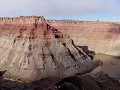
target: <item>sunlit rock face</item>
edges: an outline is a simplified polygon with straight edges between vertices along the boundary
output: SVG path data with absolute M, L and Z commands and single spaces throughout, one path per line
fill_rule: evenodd
M 108 22 L 102 22 L 98 21 L 94 22 L 81 21 L 61 20 L 48 20 L 47 23 L 52 26 L 56 28 L 62 32 L 67 33 L 65 34 L 69 34 L 70 38 L 74 40 L 75 44 L 79 46 L 80 45 L 84 46 L 87 45 L 90 49 L 95 51 L 97 53 L 109 54 L 110 55 L 120 56 L 120 25 L 116 23 Z
M 45 17 L 31 16 L 25 16 L 27 17 L 20 16 L 22 17 L 10 18 L 0 18 L 0 70 L 2 71 L 6 70 L 6 72 L 4 75 L 5 78 L 7 78 L 15 80 L 19 80 L 29 82 L 38 80 L 43 78 L 50 77 L 65 77 L 70 76 L 76 74 L 81 74 L 89 72 L 95 68 L 100 65 L 100 61 L 95 61 L 91 60 L 89 56 L 88 56 L 80 49 L 74 45 L 74 43 L 72 39 L 70 39 L 68 35 L 61 32 L 47 24 L 45 19 L 43 18 Z

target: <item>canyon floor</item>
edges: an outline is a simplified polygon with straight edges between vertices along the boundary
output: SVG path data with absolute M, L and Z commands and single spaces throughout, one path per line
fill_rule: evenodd
M 117 79 L 118 81 L 120 77 L 120 57 L 119 56 L 115 56 L 103 54 L 96 54 L 95 57 L 95 59 L 100 59 L 103 63 L 102 67 L 103 71 L 104 74 L 108 74 L 109 76 Z

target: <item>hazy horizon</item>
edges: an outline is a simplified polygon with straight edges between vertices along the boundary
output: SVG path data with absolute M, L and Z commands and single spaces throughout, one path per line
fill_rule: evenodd
M 54 0 L 20 0 L 21 1 L 15 0 L 11 0 L 11 2 L 8 0 L 3 0 L 5 1 L 0 1 L 0 17 L 8 17 L 25 16 L 30 16 L 34 15 L 39 16 L 43 16 L 47 19 L 52 19 L 61 20 L 65 19 L 70 20 L 90 21 L 98 21 L 96 20 L 103 21 L 109 21 L 120 22 L 120 1 L 118 0 L 56 0 L 58 1 Z

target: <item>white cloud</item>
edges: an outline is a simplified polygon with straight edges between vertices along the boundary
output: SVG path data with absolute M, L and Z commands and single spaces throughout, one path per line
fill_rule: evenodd
M 0 3 L 0 16 L 11 16 L 28 15 L 35 15 L 52 16 L 67 16 L 86 14 L 92 13 L 96 13 L 111 12 L 109 13 L 118 12 L 116 11 L 120 10 L 119 0 L 1 0 Z

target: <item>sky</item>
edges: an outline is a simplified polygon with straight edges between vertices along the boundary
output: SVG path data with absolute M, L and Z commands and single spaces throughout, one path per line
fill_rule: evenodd
M 111 21 L 120 22 L 120 0 L 0 0 L 0 17 L 8 17 L 25 16 L 29 16 L 34 15 L 39 16 L 43 16 L 47 19 L 54 19 L 61 20 L 65 19 L 74 20 L 91 21 L 97 21 L 95 20 L 104 21 Z

